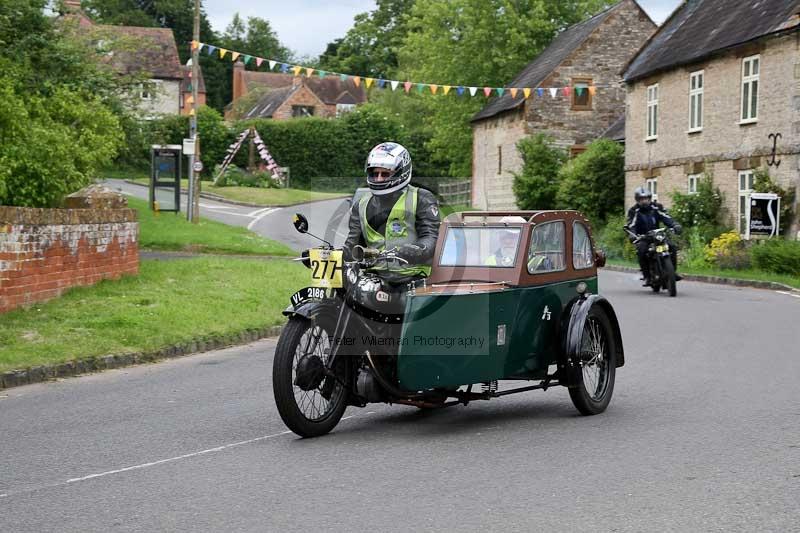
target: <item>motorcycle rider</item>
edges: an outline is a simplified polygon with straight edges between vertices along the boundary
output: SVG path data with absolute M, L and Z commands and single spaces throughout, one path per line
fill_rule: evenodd
M 350 214 L 348 236 L 344 245 L 345 258 L 351 258 L 353 246 L 360 245 L 381 250 L 397 248 L 397 255 L 409 262 L 391 261 L 380 262 L 371 269 L 387 282 L 405 288 L 404 284 L 429 275 L 440 224 L 438 201 L 433 193 L 410 185 L 412 174 L 412 161 L 408 150 L 396 142 L 382 142 L 370 151 L 365 164 L 369 191 L 353 202 Z
M 637 187 L 634 192 L 636 204 L 628 210 L 625 227 L 637 235 L 643 235 L 652 230 L 657 229 L 660 222 L 673 230 L 676 234 L 680 234 L 682 228 L 666 212 L 661 205 L 652 202 L 652 193 L 644 187 Z M 648 243 L 643 240 L 636 242 L 638 260 L 644 281 L 643 286 L 650 286 L 650 275 L 647 257 Z M 670 252 L 673 265 L 677 271 L 677 248 L 674 243 L 670 242 Z M 676 281 L 683 278 L 676 273 L 675 277 Z

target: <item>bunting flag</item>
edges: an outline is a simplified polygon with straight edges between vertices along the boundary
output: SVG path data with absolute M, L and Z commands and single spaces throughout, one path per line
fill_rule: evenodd
M 252 133 L 253 142 L 256 146 L 258 155 L 266 165 L 267 170 L 269 170 L 274 180 L 278 181 L 282 180 L 277 164 L 265 145 L 257 130 L 248 128 L 239 135 L 234 143 L 229 146 L 226 151 L 227 153 L 222 162 L 218 173 L 214 180 L 214 184 L 216 184 L 236 155 L 242 146 L 246 138 Z
M 224 59 L 228 52 L 231 52 L 231 60 L 235 62 L 241 56 L 245 65 L 255 58 L 257 69 L 263 62 L 267 62 L 270 70 L 274 70 L 276 66 L 280 65 L 280 72 L 287 73 L 291 70 L 295 76 L 300 76 L 304 70 L 306 76 L 310 77 L 316 72 L 320 78 L 324 78 L 328 75 L 338 76 L 343 83 L 351 79 L 356 86 L 360 88 L 362 79 L 366 89 L 371 89 L 374 84 L 380 89 L 384 89 L 387 83 L 393 92 L 402 84 L 405 93 L 410 93 L 411 88 L 416 86 L 417 94 L 423 94 L 425 87 L 429 88 L 432 95 L 442 94 L 446 96 L 455 87 L 457 96 L 463 96 L 467 90 L 473 98 L 481 87 L 473 86 L 434 84 L 420 82 L 378 79 L 356 75 L 326 71 L 304 66 L 287 64 L 276 60 L 249 55 L 193 40 L 190 44 L 192 50 L 202 51 L 205 46 L 208 56 L 218 51 L 220 59 Z M 597 85 L 576 87 L 569 86 L 557 87 L 482 87 L 483 92 L 486 98 L 491 97 L 493 93 L 501 97 L 507 92 L 511 93 L 512 98 L 516 98 L 520 90 L 526 99 L 535 93 L 540 98 L 544 96 L 547 91 L 554 100 L 560 94 L 567 98 L 574 93 L 578 96 L 583 96 L 587 90 L 590 95 L 596 95 Z

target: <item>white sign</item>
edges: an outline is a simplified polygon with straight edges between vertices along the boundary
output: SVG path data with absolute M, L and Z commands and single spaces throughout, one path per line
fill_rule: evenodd
M 184 138 L 183 141 L 183 151 L 184 155 L 195 155 L 195 140 L 190 138 Z
M 194 162 L 193 166 L 193 170 L 198 173 L 202 172 L 203 168 L 203 164 L 201 160 L 198 160 Z

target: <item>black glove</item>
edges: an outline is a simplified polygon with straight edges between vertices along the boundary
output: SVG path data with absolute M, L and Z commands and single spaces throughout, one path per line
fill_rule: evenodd
M 680 224 L 676 223 L 675 222 L 673 229 L 673 230 L 677 236 L 678 235 L 681 234 L 682 230 L 682 226 Z
M 398 256 L 412 263 L 419 259 L 424 255 L 425 248 L 414 244 L 403 244 L 398 248 L 397 253 Z

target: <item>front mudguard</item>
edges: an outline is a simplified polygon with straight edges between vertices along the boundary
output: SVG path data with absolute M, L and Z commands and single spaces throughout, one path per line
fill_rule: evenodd
M 332 299 L 326 300 L 308 301 L 300 303 L 297 307 L 290 305 L 281 313 L 285 316 L 289 317 L 300 316 L 312 320 L 320 315 L 327 314 L 334 316 L 338 316 L 341 304 L 340 300 Z
M 561 352 L 558 358 L 559 382 L 568 387 L 575 387 L 581 384 L 582 376 L 582 369 L 580 363 L 579 355 L 585 324 L 590 310 L 594 307 L 600 307 L 609 319 L 615 337 L 616 353 L 616 367 L 624 366 L 624 353 L 620 328 L 616 313 L 608 300 L 597 294 L 577 297 L 570 302 L 562 316 L 561 327 Z

